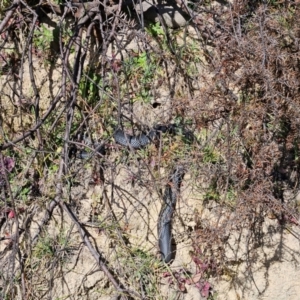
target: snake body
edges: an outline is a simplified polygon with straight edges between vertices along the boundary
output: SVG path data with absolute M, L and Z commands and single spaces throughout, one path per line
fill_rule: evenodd
M 170 178 L 170 182 L 166 186 L 163 198 L 164 202 L 159 215 L 158 224 L 158 230 L 159 246 L 161 257 L 165 263 L 169 263 L 172 258 L 172 216 L 176 205 L 177 197 L 179 193 L 181 184 L 184 174 L 184 168 L 181 166 L 177 166 L 173 172 L 172 171 Z
M 105 145 L 103 144 L 95 144 L 94 146 L 96 154 L 97 153 L 98 153 L 102 156 L 104 156 L 106 153 Z M 85 159 L 83 160 L 90 159 L 93 155 L 93 153 L 91 153 L 87 152 L 83 150 L 78 153 L 77 152 L 77 157 L 81 159 Z
M 163 205 L 160 212 L 158 220 L 158 229 L 159 247 L 161 255 L 162 260 L 166 263 L 170 262 L 172 258 L 172 218 L 181 184 L 184 174 L 184 170 L 182 166 L 177 166 L 170 176 L 170 182 L 166 186 L 163 198 Z M 114 134 L 114 138 L 117 143 L 124 146 L 133 148 L 134 149 L 138 149 L 146 146 L 149 144 L 159 136 L 160 132 L 165 133 L 167 132 L 172 134 L 176 134 L 178 130 L 177 126 L 173 124 L 169 125 L 158 125 L 153 128 L 148 134 L 142 133 L 138 135 L 134 136 L 126 133 L 120 129 L 117 129 Z
M 155 138 L 156 134 L 156 132 L 152 130 L 148 134 L 144 134 L 144 133 L 134 136 L 131 135 L 126 133 L 120 129 L 119 129 L 115 131 L 114 136 L 115 141 L 119 144 L 125 146 L 131 147 L 135 149 L 141 148 L 151 143 L 151 141 Z
M 184 168 L 181 166 L 177 166 L 173 172 L 171 173 L 169 182 L 166 186 L 163 198 L 163 205 L 160 212 L 158 220 L 158 229 L 159 247 L 162 259 L 165 263 L 169 263 L 172 258 L 172 218 L 180 188 L 181 183 L 184 175 Z M 123 146 L 135 149 L 143 148 L 148 145 L 156 139 L 159 138 L 161 133 L 178 134 L 179 128 L 174 123 L 169 125 L 157 125 L 147 133 L 143 133 L 136 135 L 131 135 L 124 132 L 120 127 L 116 129 L 113 135 L 115 142 Z M 95 150 L 105 156 L 105 149 L 104 145 L 98 146 Z M 89 158 L 91 155 L 82 150 L 80 153 L 80 158 L 85 159 Z M 187 131 L 183 131 L 185 138 L 189 140 L 193 140 L 193 135 Z
M 134 148 L 132 149 L 137 149 L 142 148 L 146 146 L 156 139 L 158 137 L 159 137 L 160 132 L 165 133 L 167 132 L 172 134 L 176 133 L 176 125 L 172 124 L 168 125 L 157 125 L 147 133 L 143 133 L 136 135 L 131 135 L 126 133 L 121 129 L 119 128 L 115 131 L 113 136 L 116 142 L 117 143 L 124 146 Z

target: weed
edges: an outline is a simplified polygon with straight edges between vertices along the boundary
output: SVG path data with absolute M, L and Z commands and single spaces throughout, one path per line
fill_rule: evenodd
M 163 28 L 162 27 L 160 23 L 153 23 L 155 24 L 151 24 L 146 28 L 148 29 L 146 29 L 148 33 L 154 37 L 160 37 L 158 36 L 165 37 L 165 33 Z
M 268 6 L 276 8 L 282 6 L 283 4 L 283 2 L 279 0 L 268 0 L 267 3 Z
M 229 188 L 226 194 L 225 201 L 226 205 L 228 205 L 230 207 L 234 208 L 236 204 L 237 196 L 236 191 L 235 191 L 231 188 Z
M 72 252 L 72 244 L 70 235 L 67 231 L 61 230 L 56 237 L 52 237 L 47 235 L 40 239 L 36 245 L 33 250 L 33 257 L 35 257 L 39 260 L 44 261 L 48 261 L 56 259 L 62 263 L 66 261 L 66 257 Z
M 40 239 L 34 249 L 33 255 L 39 259 L 51 259 L 55 254 L 55 240 L 49 236 L 46 236 L 42 239 Z
M 4 13 L 5 9 L 6 9 L 11 5 L 11 1 L 9 0 L 0 0 L 0 16 L 1 18 Z
M 35 46 L 39 49 L 43 51 L 50 49 L 50 44 L 54 39 L 54 37 L 53 30 L 49 29 L 43 24 L 40 25 L 39 30 L 35 31 L 34 37 L 33 40 Z
M 98 102 L 100 98 L 99 95 L 99 87 L 103 87 L 101 76 L 92 72 L 90 72 L 88 77 L 84 77 L 80 82 L 79 87 L 79 95 L 87 101 L 87 103 L 91 105 Z M 92 80 L 88 79 L 91 78 Z
M 157 59 L 155 54 L 150 54 L 146 52 L 143 52 L 133 57 L 128 58 L 124 63 L 125 71 L 132 79 L 137 79 L 139 82 L 139 88 L 136 93 L 136 97 L 135 101 L 141 100 L 146 103 L 149 103 L 151 99 L 151 88 L 153 81 L 159 72 L 160 69 L 157 65 Z
M 134 285 L 140 286 L 148 299 L 157 299 L 158 293 L 159 293 L 158 289 L 157 274 L 159 270 L 160 265 L 155 257 L 144 251 L 138 248 L 131 250 L 130 258 L 126 260 L 129 274 L 129 278 L 130 282 Z
M 214 163 L 212 164 L 220 163 L 222 161 L 222 157 L 221 157 L 220 153 L 217 152 L 217 150 L 212 148 L 213 147 L 208 146 L 204 148 L 203 153 L 203 162 L 206 163 Z
M 204 196 L 204 201 L 212 200 L 217 201 L 219 201 L 220 197 L 220 195 L 216 187 L 216 185 L 212 184 L 211 186 L 206 192 Z

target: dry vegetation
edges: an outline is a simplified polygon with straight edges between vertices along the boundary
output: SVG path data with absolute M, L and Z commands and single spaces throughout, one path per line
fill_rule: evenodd
M 1 228 L 0 267 L 0 299 L 105 299 L 114 296 L 129 299 L 172 299 L 160 289 L 163 280 L 176 291 L 178 299 L 183 299 L 187 284 L 195 286 L 203 298 L 218 299 L 210 279 L 229 275 L 234 280 L 232 266 L 245 259 L 250 267 L 257 262 L 256 249 L 263 244 L 263 224 L 269 219 L 277 220 L 278 230 L 298 228 L 299 153 L 300 123 L 299 1 L 203 1 L 182 5 L 190 21 L 184 29 L 170 30 L 164 25 L 150 23 L 135 11 L 132 1 L 106 3 L 73 1 L 0 0 L 0 224 Z M 157 206 L 169 172 L 178 163 L 183 164 L 188 172 L 182 190 L 182 210 L 176 212 L 175 239 L 189 246 L 190 261 L 176 271 L 161 262 L 155 254 Z M 137 132 L 162 123 L 175 123 L 193 133 L 194 137 L 192 144 L 181 135 L 173 137 L 165 135 L 159 144 L 137 151 L 119 148 L 112 139 L 114 128 L 121 124 L 129 131 Z M 233 234 L 240 234 L 247 229 L 246 257 L 228 258 L 227 251 Z M 80 273 L 80 283 L 70 284 L 68 275 L 72 270 Z M 77 159 L 82 149 L 93 155 L 89 160 Z M 78 272 L 77 264 L 85 258 L 89 265 Z M 96 153 L 95 146 L 105 145 L 106 153 Z M 97 281 L 88 284 L 89 276 L 97 271 Z M 85 207 L 83 199 L 91 199 Z

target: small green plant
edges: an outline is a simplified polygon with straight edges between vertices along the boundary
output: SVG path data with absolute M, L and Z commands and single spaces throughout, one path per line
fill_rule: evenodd
M 204 197 L 204 201 L 212 200 L 216 201 L 220 200 L 220 195 L 218 191 L 213 186 L 212 185 L 205 194 Z
M 157 276 L 158 269 L 160 268 L 160 262 L 157 261 L 157 258 L 139 248 L 135 249 L 132 249 L 131 256 L 127 261 L 127 268 L 131 273 L 130 279 L 132 283 L 142 289 L 145 294 L 147 295 L 147 299 L 157 299 L 157 294 L 159 293 L 158 289 Z
M 39 240 L 34 249 L 34 256 L 38 258 L 39 259 L 48 259 L 54 256 L 55 252 L 54 243 L 54 239 L 49 236 L 45 236 Z
M 153 23 L 155 24 L 151 24 L 147 27 L 146 31 L 154 37 L 163 36 L 164 38 L 165 34 L 165 33 L 161 25 L 159 24 L 161 23 Z
M 164 53 L 166 56 L 170 51 L 170 45 L 173 49 L 174 50 L 178 46 L 176 42 L 176 39 L 171 39 L 170 36 L 168 36 L 164 29 L 161 25 L 160 23 L 153 23 L 155 24 L 150 24 L 148 28 L 146 30 L 149 35 L 154 39 L 155 39 L 158 45 L 161 49 L 162 53 Z
M 62 230 L 63 231 L 60 231 L 58 235 L 54 237 L 50 237 L 48 234 L 39 240 L 34 249 L 34 256 L 39 259 L 43 259 L 48 260 L 58 256 L 59 254 L 59 259 L 62 263 L 63 254 L 67 254 L 71 251 L 72 251 L 70 235 L 66 231 Z
M 79 95 L 90 104 L 93 103 L 97 102 L 99 99 L 99 89 L 97 85 L 101 86 L 102 88 L 102 81 L 101 76 L 95 73 L 91 72 L 90 71 L 89 76 L 92 80 L 91 80 L 87 77 L 83 77 L 79 85 Z
M 54 41 L 54 33 L 52 29 L 49 29 L 43 24 L 42 23 L 38 30 L 35 31 L 33 39 L 34 44 L 39 50 L 43 50 L 44 51 L 49 49 L 50 47 L 50 43 Z
M 268 6 L 272 6 L 276 8 L 282 6 L 284 2 L 280 0 L 268 0 L 267 3 Z
M 20 193 L 20 197 L 23 202 L 26 203 L 27 201 L 28 196 L 31 190 L 30 186 L 26 185 L 28 186 L 24 186 L 21 191 Z
M 249 104 L 253 98 L 253 96 L 248 93 L 247 93 L 243 91 L 242 90 L 238 97 L 238 104 Z
M 12 3 L 11 0 L 0 0 L 0 16 L 1 18 L 3 14 L 4 16 L 4 12 L 6 8 L 7 9 Z
M 279 23 L 283 28 L 288 30 L 292 29 L 293 25 L 293 22 L 295 22 L 294 15 L 295 14 L 294 11 L 291 11 L 283 15 L 279 15 L 278 17 L 278 21 Z
M 194 62 L 190 62 L 192 63 L 188 63 L 187 68 L 187 74 L 192 77 L 196 75 L 197 73 L 198 75 L 198 69 Z
M 226 196 L 225 203 L 227 204 L 231 207 L 235 207 L 237 197 L 236 192 L 234 189 L 230 188 L 229 188 L 226 194 Z
M 139 56 L 133 58 L 133 64 L 136 66 L 135 69 L 140 69 L 142 70 L 144 74 L 144 78 L 143 79 L 145 83 L 149 77 L 153 74 L 154 69 L 155 69 L 153 64 L 151 64 L 153 61 L 150 55 L 148 56 L 146 52 L 142 52 Z M 153 56 L 152 57 L 153 59 Z
M 209 146 L 208 146 L 204 148 L 203 153 L 203 162 L 206 163 L 217 163 L 221 161 L 221 157 L 219 153 L 216 150 Z
M 141 100 L 146 103 L 150 103 L 150 92 L 153 82 L 160 70 L 157 64 L 158 60 L 154 53 L 150 54 L 146 52 L 143 52 L 138 55 L 134 57 L 130 57 L 124 62 L 125 72 L 131 77 L 137 79 L 140 85 L 139 89 L 136 93 L 137 95 L 136 100 Z

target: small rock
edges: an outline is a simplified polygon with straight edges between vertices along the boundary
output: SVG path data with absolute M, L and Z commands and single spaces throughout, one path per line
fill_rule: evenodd
M 145 19 L 151 22 L 158 22 L 161 20 L 160 19 L 158 15 L 159 12 L 161 16 L 163 20 L 164 20 L 167 27 L 174 29 L 185 26 L 187 23 L 189 18 L 185 12 L 181 9 L 180 8 L 175 6 L 176 5 L 159 4 L 155 6 L 150 4 L 146 2 L 142 2 L 142 10 L 139 4 L 138 6 L 137 4 L 136 9 L 137 13 L 141 13 L 143 10 Z

